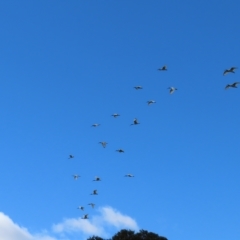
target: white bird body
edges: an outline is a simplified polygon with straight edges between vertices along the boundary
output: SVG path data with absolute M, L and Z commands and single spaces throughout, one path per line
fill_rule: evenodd
M 172 94 L 176 91 L 174 90 L 176 90 L 178 89 L 174 87 L 170 87 L 167 89 L 170 89 L 169 93 Z
M 108 143 L 104 141 L 103 142 L 99 142 L 102 146 L 104 149 Z
M 80 176 L 81 175 L 74 174 L 73 176 L 74 180 L 77 180 Z
M 150 105 L 154 103 L 156 103 L 156 101 L 152 100 L 147 101 L 147 104 Z
M 115 113 L 110 116 L 113 116 L 115 118 L 119 117 L 120 115 L 117 113 Z
M 95 204 L 94 203 L 90 203 L 87 205 L 91 205 L 92 208 L 94 208 Z

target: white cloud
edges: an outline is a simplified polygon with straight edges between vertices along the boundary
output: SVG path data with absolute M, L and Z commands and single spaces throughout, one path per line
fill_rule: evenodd
M 104 237 L 108 237 L 109 235 L 105 229 L 112 230 L 113 227 L 115 231 L 123 228 L 127 229 L 138 230 L 139 228 L 135 220 L 128 216 L 121 213 L 115 209 L 109 207 L 102 207 L 98 210 L 100 214 L 91 217 L 91 219 L 84 219 L 78 218 L 66 219 L 61 223 L 53 225 L 53 231 L 57 233 L 74 233 L 78 232 L 85 235 L 96 235 Z
M 98 214 L 90 216 L 90 219 L 73 218 L 65 219 L 61 222 L 52 226 L 51 233 L 45 232 L 38 233 L 36 234 L 30 233 L 28 229 L 21 226 L 15 223 L 5 214 L 0 212 L 0 240 L 46 240 L 75 239 L 86 239 L 87 236 L 97 235 L 103 237 L 110 237 L 114 233 L 121 229 L 127 229 L 138 230 L 139 228 L 135 220 L 128 216 L 123 214 L 115 209 L 111 207 L 107 206 L 108 207 L 102 207 L 97 210 Z
M 139 228 L 135 220 L 130 217 L 126 215 L 121 214 L 120 212 L 110 207 L 104 207 L 100 209 L 101 213 L 102 213 L 103 219 L 107 224 L 112 225 L 119 229 L 124 228 L 136 230 L 140 229 Z
M 73 218 L 71 219 L 66 219 L 61 223 L 53 225 L 53 231 L 57 233 L 66 233 L 81 232 L 88 235 L 99 235 L 103 234 L 104 231 L 103 230 L 100 226 L 96 226 L 95 224 L 90 221 L 86 219 L 76 218 L 78 219 Z
M 44 234 L 38 234 L 34 235 L 30 233 L 29 232 L 26 228 L 21 227 L 13 222 L 9 217 L 4 214 L 5 213 L 0 212 L 0 239 L 3 240 L 56 240 L 55 238 L 48 236 Z

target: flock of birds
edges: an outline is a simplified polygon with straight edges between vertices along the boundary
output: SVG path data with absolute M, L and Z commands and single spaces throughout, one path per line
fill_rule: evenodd
M 236 71 L 237 67 L 231 67 L 230 69 L 226 69 L 223 73 L 224 76 L 229 73 L 235 73 L 235 69 Z M 240 82 L 235 82 L 231 84 L 227 84 L 225 88 L 226 89 L 233 88 L 237 88 L 237 86 Z
M 223 71 L 223 77 L 229 73 L 235 73 L 235 70 L 238 68 L 236 67 L 232 67 Z M 240 84 L 240 82 L 235 82 L 231 84 L 227 84 L 225 88 L 226 90 L 230 88 L 237 88 L 237 85 Z M 169 93 L 172 94 L 177 90 L 179 90 L 175 87 L 169 87 L 166 89 L 169 89 Z M 129 125 L 131 126 L 140 124 L 137 118 L 134 118 L 133 123 Z M 107 148 L 106 147 L 108 143 L 104 141 L 102 141 L 98 143 L 101 144 L 103 148 Z M 165 65 L 158 69 L 160 71 L 167 71 L 167 66 Z M 146 102 L 149 105 L 156 103 L 156 101 L 152 100 L 150 100 Z M 71 176 L 73 176 L 74 180 L 77 180 L 80 176 L 81 175 L 75 174 Z M 96 189 L 89 195 L 98 195 L 98 191 Z M 101 179 L 101 178 L 97 176 L 96 176 L 94 180 L 92 180 L 97 182 L 102 180 Z M 110 116 L 113 116 L 115 118 L 119 117 L 121 115 L 117 113 L 115 113 Z M 140 90 L 144 88 L 141 86 L 136 86 L 134 87 L 136 90 Z M 82 218 L 83 219 L 89 219 L 88 214 L 84 214 Z M 94 123 L 96 124 L 92 124 L 92 127 L 98 127 L 101 125 L 98 123 Z M 125 177 L 128 177 L 131 178 L 135 176 L 132 174 L 126 174 Z M 116 151 L 120 153 L 124 153 L 124 150 L 122 149 L 117 149 Z M 77 209 L 84 211 L 84 207 L 82 206 L 78 206 Z M 95 207 L 95 203 L 90 203 L 87 205 L 89 205 L 93 208 Z M 75 156 L 70 154 L 69 157 L 69 159 L 73 159 L 74 157 Z

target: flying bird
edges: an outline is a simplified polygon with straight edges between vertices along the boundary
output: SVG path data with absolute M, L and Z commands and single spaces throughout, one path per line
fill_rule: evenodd
M 76 180 L 81 176 L 76 174 L 74 175 L 73 176 L 74 180 Z
M 94 208 L 95 204 L 94 203 L 90 203 L 87 205 L 91 205 L 92 208 Z
M 119 114 L 115 113 L 110 116 L 113 116 L 115 118 L 121 116 Z
M 93 181 L 101 181 L 100 177 L 97 177 L 97 175 Z
M 101 147 L 105 148 L 108 143 L 106 142 L 98 142 L 103 146 Z
M 137 90 L 143 89 L 142 86 L 135 86 L 134 88 Z
M 226 69 L 223 73 L 224 76 L 229 73 L 235 73 L 235 69 L 236 71 L 237 67 L 231 67 L 230 69 Z
M 150 105 L 154 103 L 156 103 L 156 101 L 152 100 L 147 101 L 147 104 Z
M 134 175 L 130 174 L 126 174 L 125 177 L 134 177 Z
M 88 214 L 84 214 L 86 215 L 83 215 L 82 219 L 89 219 L 88 216 Z
M 70 154 L 68 159 L 70 159 L 74 158 L 74 156 Z
M 167 66 L 165 65 L 157 70 L 162 71 L 166 71 L 167 70 Z
M 76 209 L 83 210 L 84 210 L 84 207 L 82 206 L 80 206 Z
M 130 124 L 130 126 L 140 124 L 137 119 L 136 117 L 133 121 L 133 124 Z
M 92 192 L 91 195 L 98 195 L 97 190 L 93 190 L 93 194 Z
M 119 150 L 115 150 L 120 153 L 124 153 L 124 150 L 122 149 L 117 149 Z
M 92 124 L 92 127 L 96 127 L 100 126 L 100 124 Z
M 169 92 L 170 94 L 174 93 L 175 90 L 177 90 L 177 88 L 171 87 L 167 88 L 171 90 Z
M 232 84 L 227 84 L 225 88 L 226 90 L 230 88 L 237 88 L 237 85 L 240 84 L 240 82 L 235 82 Z

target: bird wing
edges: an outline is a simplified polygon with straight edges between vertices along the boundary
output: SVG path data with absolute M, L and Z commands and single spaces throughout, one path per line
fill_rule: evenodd
M 230 86 L 235 87 L 240 83 L 240 82 L 235 82 Z
M 223 75 L 225 75 L 229 73 L 229 70 L 226 69 L 223 73 Z

